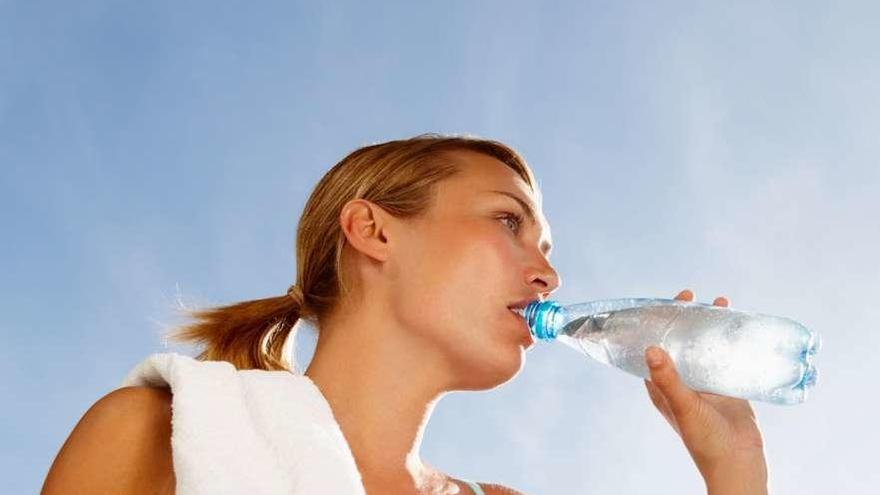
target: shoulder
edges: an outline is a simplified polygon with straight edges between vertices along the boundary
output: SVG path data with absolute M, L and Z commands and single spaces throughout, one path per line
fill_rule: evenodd
M 87 414 L 117 415 L 119 414 L 134 415 L 151 418 L 167 414 L 170 419 L 172 396 L 170 389 L 164 387 L 138 386 L 130 386 L 117 389 L 100 398 L 90 409 Z
M 172 394 L 170 389 L 146 386 L 130 386 L 117 389 L 102 397 L 90 407 L 74 430 L 80 429 L 97 434 L 114 433 L 119 436 L 143 440 L 164 440 L 164 434 L 168 433 L 170 442 L 170 430 L 172 414 Z
M 43 487 L 43 494 L 82 492 L 146 493 L 162 493 L 174 487 L 170 438 L 171 439 L 172 395 L 169 389 L 143 386 L 132 386 L 114 390 L 96 401 L 85 413 L 62 446 L 49 471 Z

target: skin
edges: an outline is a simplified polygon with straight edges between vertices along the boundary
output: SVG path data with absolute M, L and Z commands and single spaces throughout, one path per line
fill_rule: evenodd
M 541 211 L 540 197 L 503 163 L 480 154 L 459 151 L 452 156 L 466 164 L 461 173 L 440 183 L 431 208 L 419 219 L 398 220 L 368 201 L 354 200 L 345 205 L 339 218 L 345 237 L 344 271 L 355 290 L 322 322 L 315 354 L 305 373 L 325 395 L 353 454 L 368 494 L 470 494 L 465 484 L 423 462 L 419 452 L 424 429 L 439 398 L 453 390 L 487 390 L 511 380 L 523 366 L 526 350 L 532 346 L 525 324 L 506 308 L 523 299 L 546 299 L 562 282 L 549 261 L 550 229 Z M 41 493 L 173 493 L 175 484 L 171 450 L 171 393 L 148 387 L 127 387 L 113 391 L 94 404 L 76 426 L 51 466 Z M 645 383 L 650 399 L 682 439 L 712 495 L 766 494 L 767 473 L 760 430 L 748 401 L 696 392 L 682 384 L 670 359 L 661 351 L 662 360 Z M 533 208 L 536 220 L 519 223 L 510 214 L 524 214 L 516 201 L 491 190 L 513 193 Z M 500 485 L 480 484 L 487 495 L 520 493 Z M 694 293 L 685 289 L 676 298 L 691 301 Z M 713 304 L 727 306 L 727 300 L 719 296 Z
M 646 350 L 646 359 L 652 378 L 644 381 L 652 403 L 681 438 L 706 483 L 708 493 L 715 495 L 738 494 L 766 494 L 768 477 L 763 440 L 755 414 L 749 402 L 745 400 L 708 393 L 696 392 L 682 383 L 671 359 L 662 349 L 653 346 Z M 693 302 L 694 294 L 687 289 L 679 293 L 676 299 Z M 727 307 L 729 302 L 725 297 L 717 297 L 712 304 Z M 653 364 L 650 358 L 654 352 L 660 362 Z
M 354 297 L 340 305 L 322 326 L 315 354 L 306 372 L 327 398 L 351 448 L 368 493 L 470 493 L 468 488 L 422 461 L 419 451 L 424 429 L 439 398 L 451 390 L 486 390 L 508 381 L 520 371 L 529 343 L 523 343 L 524 326 L 508 312 L 507 305 L 526 298 L 545 299 L 560 286 L 560 278 L 549 260 L 550 228 L 541 210 L 540 194 L 531 190 L 513 170 L 493 158 L 470 152 L 457 152 L 454 156 L 468 164 L 455 176 L 440 183 L 434 203 L 426 215 L 416 220 L 398 220 L 366 200 L 348 202 L 339 217 L 346 239 L 346 269 L 357 286 Z M 678 379 L 673 363 L 667 358 L 645 383 L 653 403 L 680 435 L 712 493 L 766 493 L 766 466 L 763 460 L 763 445 L 754 415 L 747 401 L 691 391 Z M 509 213 L 524 213 L 516 201 L 489 190 L 513 192 L 535 211 L 535 222 L 526 220 L 517 228 Z M 487 494 L 517 492 L 498 485 L 483 485 Z M 693 293 L 685 289 L 676 298 L 693 301 Z M 713 303 L 725 307 L 728 300 L 719 296 Z
M 470 152 L 457 152 L 454 158 L 468 162 L 458 174 L 441 182 L 429 212 L 417 219 L 397 219 L 370 202 L 357 199 L 346 204 L 339 217 L 347 241 L 344 267 L 356 289 L 350 300 L 343 301 L 321 325 L 314 357 L 304 374 L 312 379 L 326 397 L 349 444 L 368 493 L 460 493 L 469 493 L 469 489 L 424 463 L 419 453 L 423 432 L 438 399 L 453 390 L 486 390 L 512 379 L 523 366 L 525 350 L 532 345 L 525 324 L 507 308 L 512 303 L 526 299 L 546 299 L 560 284 L 560 279 L 547 257 L 551 233 L 540 208 L 540 199 L 514 171 L 494 158 Z M 518 229 L 510 214 L 524 213 L 516 201 L 492 190 L 508 191 L 530 204 L 536 213 L 536 222 L 525 221 Z M 516 493 L 502 488 L 487 487 L 487 493 Z

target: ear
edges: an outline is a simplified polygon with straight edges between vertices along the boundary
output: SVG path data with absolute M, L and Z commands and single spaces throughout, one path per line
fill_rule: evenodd
M 371 258 L 381 261 L 385 261 L 388 255 L 389 243 L 386 234 L 388 215 L 382 208 L 366 200 L 356 199 L 350 201 L 344 205 L 340 213 L 339 220 L 342 231 L 350 245 L 355 249 Z

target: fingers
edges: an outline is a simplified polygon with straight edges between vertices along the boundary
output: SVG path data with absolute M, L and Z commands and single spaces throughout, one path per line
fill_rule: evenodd
M 690 389 L 681 381 L 672 361 L 666 352 L 657 346 L 649 346 L 644 355 L 649 368 L 651 381 L 662 394 L 673 416 L 679 421 L 694 413 L 699 409 L 701 400 L 697 392 Z
M 671 410 L 668 402 L 656 386 L 650 380 L 644 380 L 645 385 L 649 395 L 649 397 L 655 407 L 662 415 L 674 430 L 680 435 L 680 431 Z
M 680 291 L 678 295 L 674 298 L 677 300 L 688 301 L 693 301 L 694 295 L 692 291 L 688 289 L 683 289 L 685 290 Z
M 654 404 L 663 414 L 674 428 L 679 431 L 677 419 L 680 419 L 698 410 L 701 406 L 702 400 L 697 392 L 691 389 L 681 381 L 673 361 L 662 348 L 655 346 L 650 346 L 646 349 L 645 357 L 650 373 L 650 382 L 645 382 L 651 399 Z M 694 300 L 694 293 L 689 289 L 683 289 L 674 299 L 689 302 Z M 715 306 L 726 307 L 730 304 L 725 296 L 717 296 L 713 302 Z
M 690 302 L 694 300 L 694 293 L 689 289 L 685 289 L 679 292 L 679 294 L 673 299 Z M 724 307 L 728 307 L 729 301 L 726 297 L 722 296 L 718 296 L 713 300 L 713 305 Z

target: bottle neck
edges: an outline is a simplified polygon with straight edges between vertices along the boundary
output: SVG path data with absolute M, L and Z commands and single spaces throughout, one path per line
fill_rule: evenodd
M 544 340 L 554 340 L 563 326 L 565 321 L 565 310 L 562 305 L 554 301 L 544 301 L 542 302 L 531 302 L 524 310 L 523 315 L 532 333 L 537 339 Z

